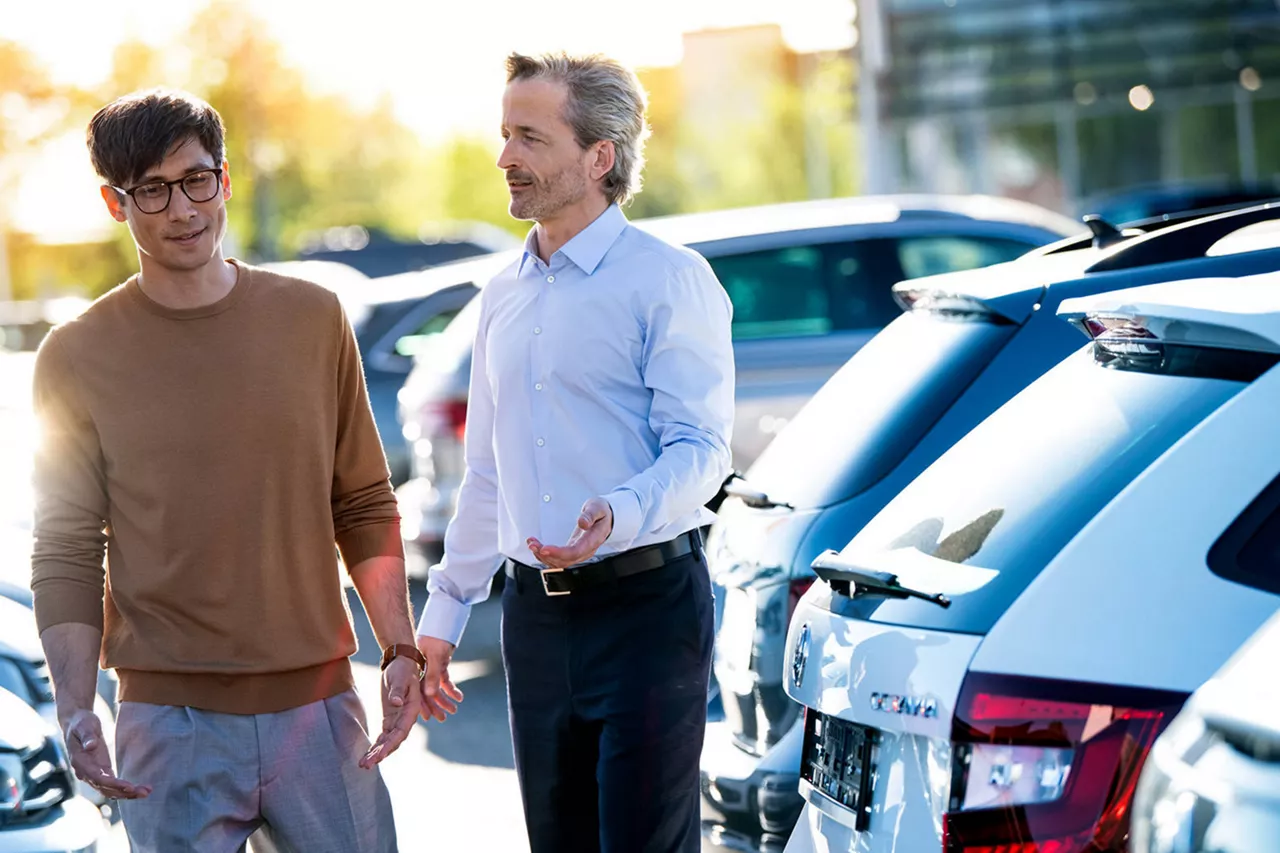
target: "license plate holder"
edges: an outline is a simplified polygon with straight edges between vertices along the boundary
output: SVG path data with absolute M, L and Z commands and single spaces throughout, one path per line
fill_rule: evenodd
M 864 831 L 870 823 L 871 799 L 880 733 L 876 729 L 806 709 L 801 771 L 801 778 L 815 791 L 853 814 L 857 831 Z

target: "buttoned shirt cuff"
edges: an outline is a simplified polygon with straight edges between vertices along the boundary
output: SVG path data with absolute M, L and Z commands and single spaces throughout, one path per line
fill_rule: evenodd
M 613 523 L 610 535 L 606 541 L 616 546 L 618 550 L 627 550 L 640 533 L 643 515 L 638 496 L 629 489 L 618 489 L 605 496 L 605 500 L 610 504 L 613 516 Z
M 425 636 L 445 640 L 457 646 L 465 629 L 472 608 L 438 591 L 429 596 L 417 628 L 417 636 Z

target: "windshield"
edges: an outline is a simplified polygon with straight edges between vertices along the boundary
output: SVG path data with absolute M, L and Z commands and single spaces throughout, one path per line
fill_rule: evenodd
M 912 449 L 1017 330 L 1018 326 L 949 319 L 921 312 L 909 312 L 898 317 L 850 359 L 779 434 L 745 475 L 749 483 L 775 500 L 803 508 L 826 506 L 863 492 L 892 470 Z
M 872 570 L 899 565 L 984 578 L 974 591 L 956 595 L 949 610 L 921 601 L 833 598 L 833 608 L 859 619 L 970 633 L 985 633 L 1037 574 L 1097 512 L 1177 440 L 1246 385 L 1242 382 L 1107 369 L 1096 364 L 1089 344 L 1006 404 L 934 463 L 885 507 L 841 553 L 849 561 Z

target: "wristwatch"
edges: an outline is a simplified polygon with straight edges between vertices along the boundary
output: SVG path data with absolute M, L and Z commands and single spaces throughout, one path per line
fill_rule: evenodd
M 386 647 L 383 651 L 379 668 L 384 671 L 396 657 L 403 657 L 411 659 L 418 665 L 418 679 L 422 678 L 425 672 L 427 662 L 417 647 L 411 644 L 394 643 Z

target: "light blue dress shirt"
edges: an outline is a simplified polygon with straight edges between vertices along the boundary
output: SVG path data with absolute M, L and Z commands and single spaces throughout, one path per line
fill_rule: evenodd
M 444 560 L 428 576 L 429 597 L 417 633 L 458 643 L 473 605 L 485 599 L 503 557 L 535 565 L 525 540 L 533 536 L 545 544 L 566 545 L 586 500 L 604 495 L 614 512 L 613 531 L 596 558 L 669 540 L 714 519 L 704 507 L 730 472 L 734 387 L 730 301 L 705 259 L 689 249 L 673 246 L 630 224 L 617 206 L 612 206 L 544 263 L 537 257 L 535 232 L 529 233 L 522 258 L 497 276 L 481 291 L 481 317 L 474 346 L 465 436 L 466 467 L 455 516 L 446 531 Z

